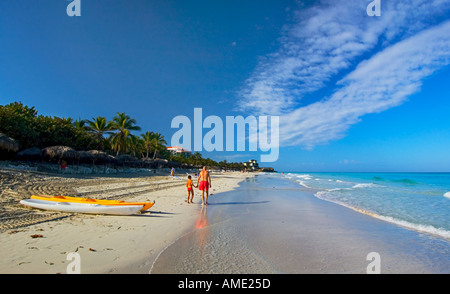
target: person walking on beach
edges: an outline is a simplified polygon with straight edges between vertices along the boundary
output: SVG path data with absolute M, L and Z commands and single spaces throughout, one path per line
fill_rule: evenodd
M 175 170 L 172 166 L 171 171 L 171 175 L 173 178 Z
M 61 169 L 62 173 L 64 173 L 66 169 L 67 165 L 67 162 L 64 160 L 62 160 L 60 164 Z
M 206 166 L 205 165 L 199 175 L 197 183 L 198 188 L 202 191 L 201 198 L 202 196 L 202 205 L 208 205 L 207 198 L 208 200 L 209 190 L 210 186 L 211 188 L 211 180 L 209 172 L 206 170 Z M 206 198 L 205 195 L 205 191 L 206 193 Z
M 190 175 L 189 175 L 186 183 L 187 191 L 187 201 L 186 201 L 189 205 L 189 203 L 193 203 L 194 192 L 193 187 L 194 187 L 193 182 Z M 189 198 L 190 196 L 190 200 Z

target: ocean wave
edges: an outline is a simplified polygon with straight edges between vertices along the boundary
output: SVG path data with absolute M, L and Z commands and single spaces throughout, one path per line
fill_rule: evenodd
M 397 219 L 392 217 L 379 215 L 374 214 L 373 216 L 379 219 L 393 223 L 413 230 L 443 237 L 447 239 L 450 239 L 450 231 L 441 228 L 437 228 L 433 226 L 429 225 L 419 224 L 414 224 L 407 221 Z
M 396 179 L 387 179 L 382 177 L 376 176 L 375 175 L 372 179 L 372 180 L 382 182 L 388 182 L 401 183 L 405 184 L 414 185 L 419 184 L 419 182 L 407 178 L 395 180 Z
M 352 188 L 332 188 L 330 189 L 325 190 L 329 192 L 341 191 L 352 190 Z
M 327 195 L 326 191 L 320 191 L 314 194 L 317 198 L 337 204 L 346 207 L 355 211 L 378 219 L 401 226 L 410 229 L 421 232 L 439 236 L 450 240 L 450 231 L 446 230 L 442 228 L 437 228 L 431 225 L 420 224 L 416 224 L 403 220 L 398 219 L 390 216 L 386 216 L 377 214 L 370 211 L 355 207 L 343 202 L 335 200 L 328 199 L 325 195 Z M 450 197 L 450 191 L 444 194 L 449 194 Z
M 444 192 L 443 196 L 450 199 L 450 191 L 449 191 L 445 193 Z
M 290 180 L 294 179 L 295 177 L 296 179 L 296 175 L 291 173 L 286 173 L 288 174 L 282 174 L 282 176 Z
M 378 187 L 379 185 L 372 183 L 359 183 L 361 184 L 357 184 L 352 187 L 353 188 L 365 188 L 374 187 Z
M 306 174 L 302 175 L 297 175 L 297 178 L 300 178 L 306 180 L 311 180 L 314 178 L 310 175 Z
M 333 181 L 340 184 L 353 184 L 356 182 L 353 182 L 341 180 L 337 179 L 339 180 L 330 180 L 328 181 Z
M 403 183 L 407 184 L 414 185 L 418 184 L 418 182 L 413 180 L 407 179 L 399 179 L 401 180 L 396 180 L 393 182 Z
M 311 188 L 312 190 L 312 187 L 308 186 L 305 182 L 301 180 L 297 180 L 298 183 L 303 186 L 307 188 Z

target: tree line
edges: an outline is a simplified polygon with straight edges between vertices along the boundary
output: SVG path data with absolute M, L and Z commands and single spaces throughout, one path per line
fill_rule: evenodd
M 70 147 L 76 150 L 97 150 L 106 152 L 112 155 L 128 154 L 138 158 L 149 159 L 160 158 L 196 166 L 203 165 L 234 169 L 243 169 L 244 165 L 240 163 L 229 163 L 225 161 L 217 162 L 208 158 L 203 158 L 201 154 L 196 152 L 190 156 L 175 155 L 168 151 L 166 147 L 167 142 L 161 133 L 150 131 L 146 131 L 138 135 L 132 134 L 142 130 L 134 119 L 124 113 L 117 112 L 110 121 L 102 115 L 91 119 L 74 119 L 70 117 L 66 118 L 38 115 L 36 108 L 23 105 L 20 101 L 0 106 L 0 132 L 17 141 L 20 146 L 20 151 L 33 147 L 43 148 L 51 146 L 61 145 Z

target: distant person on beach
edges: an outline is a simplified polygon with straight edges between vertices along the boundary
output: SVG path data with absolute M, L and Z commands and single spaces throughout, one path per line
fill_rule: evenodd
M 61 170 L 64 172 L 67 166 L 67 162 L 64 160 L 62 160 L 60 164 Z
M 172 178 L 174 175 L 175 170 L 172 166 L 171 173 Z
M 207 198 L 208 200 L 209 190 L 210 186 L 211 188 L 211 180 L 209 172 L 206 170 L 206 166 L 205 165 L 199 175 L 197 183 L 198 188 L 202 191 L 201 198 L 202 196 L 202 205 L 208 205 Z M 205 195 L 205 191 L 206 193 L 206 198 Z
M 193 203 L 194 191 L 194 187 L 193 182 L 190 175 L 189 175 L 186 183 L 187 191 L 187 201 L 186 201 L 189 205 L 189 203 Z M 190 196 L 190 200 L 189 198 Z

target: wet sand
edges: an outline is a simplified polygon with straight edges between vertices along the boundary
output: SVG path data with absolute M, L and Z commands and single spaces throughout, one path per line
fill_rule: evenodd
M 222 193 L 213 198 L 209 206 L 198 212 L 195 230 L 188 233 L 166 248 L 158 257 L 152 266 L 151 273 L 176 273 L 180 274 L 205 273 L 233 274 L 312 273 L 349 273 L 364 274 L 376 269 L 373 266 L 376 261 L 369 253 L 375 252 L 379 257 L 379 269 L 381 273 L 450 273 L 450 242 L 442 238 L 410 230 L 354 211 L 345 207 L 316 198 L 310 189 L 302 188 L 288 181 L 269 175 L 259 175 L 240 184 L 240 188 L 230 192 Z
M 162 250 L 179 238 L 194 229 L 197 214 L 201 207 L 200 192 L 195 188 L 194 204 L 187 204 L 185 200 L 187 195 L 185 184 L 187 175 L 182 173 L 173 178 L 164 173 L 157 174 L 149 173 L 136 173 L 109 175 L 65 175 L 1 167 L 0 172 L 1 195 L 0 200 L 0 273 L 24 273 L 28 274 L 39 273 L 66 273 L 67 267 L 71 260 L 67 260 L 68 254 L 73 251 L 79 253 L 81 258 L 81 273 L 101 274 L 106 273 L 147 274 L 153 262 Z M 137 215 L 128 216 L 92 215 L 44 211 L 24 207 L 17 202 L 38 194 L 78 196 L 102 199 L 112 199 L 130 201 L 156 201 L 155 205 L 147 212 Z M 212 173 L 212 194 L 228 191 L 237 187 L 239 182 L 253 174 L 229 173 Z

